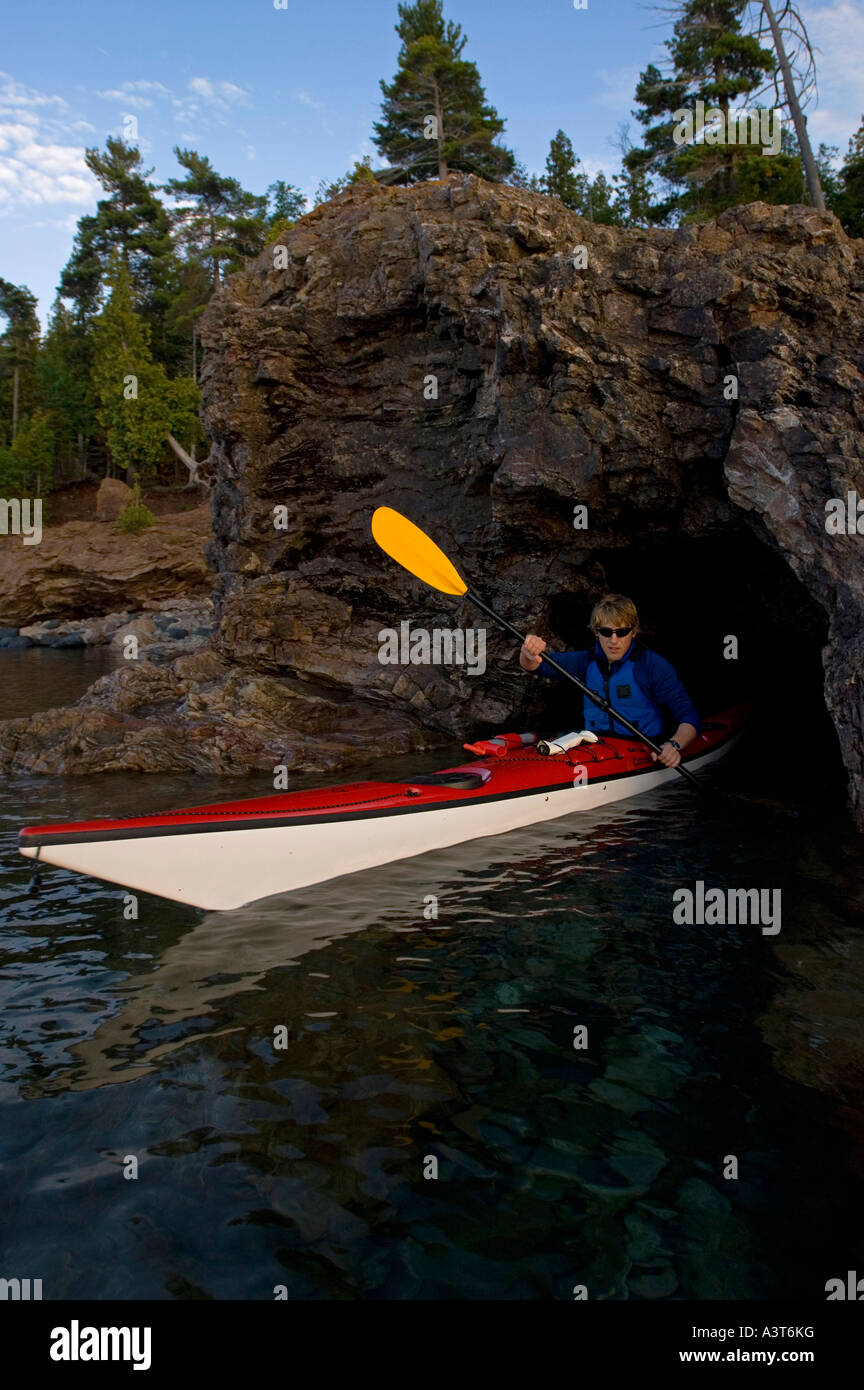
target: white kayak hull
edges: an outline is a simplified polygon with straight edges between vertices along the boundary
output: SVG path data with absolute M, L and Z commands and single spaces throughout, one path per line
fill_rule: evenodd
M 262 899 L 429 852 L 595 808 L 646 792 L 679 779 L 675 770 L 652 768 L 623 777 L 554 787 L 527 794 L 422 808 L 406 814 L 320 818 L 309 824 L 284 824 L 231 829 L 213 828 L 198 832 L 184 825 L 182 832 L 52 843 L 19 847 L 25 857 L 202 909 L 228 911 Z M 697 771 L 724 755 L 737 739 L 737 734 L 704 754 L 687 760 L 688 768 Z

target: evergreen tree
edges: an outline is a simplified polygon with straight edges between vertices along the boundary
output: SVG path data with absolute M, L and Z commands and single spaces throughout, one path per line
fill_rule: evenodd
M 629 167 L 626 157 L 633 148 L 629 135 L 629 126 L 625 122 L 619 129 L 617 142 L 622 156 L 622 169 L 613 176 L 614 202 L 618 224 L 625 227 L 644 227 L 650 224 L 652 200 L 648 172 L 644 165 Z
M 174 153 L 186 176 L 169 180 L 164 190 L 182 202 L 172 215 L 179 243 L 191 259 L 209 269 L 211 290 L 218 288 L 224 275 L 242 268 L 245 260 L 258 254 L 266 243 L 267 231 L 266 215 L 267 197 L 246 192 L 237 180 L 217 174 L 208 158 L 194 151 L 175 147 Z
M 467 41 L 458 25 L 444 21 L 442 0 L 416 0 L 415 4 L 399 3 L 398 8 L 400 19 L 395 28 L 402 41 L 398 57 L 399 68 L 391 84 L 381 80 L 383 119 L 375 124 L 375 145 L 391 167 L 379 173 L 380 180 L 396 184 L 412 184 L 426 179 L 446 177 L 451 170 L 460 169 L 492 181 L 503 181 L 516 168 L 513 152 L 494 142 L 506 124 L 486 101 L 476 66 L 460 57 Z
M 351 172 L 331 183 L 323 179 L 316 190 L 314 202 L 315 207 L 332 199 L 352 184 L 364 181 L 377 182 L 371 167 L 371 160 L 369 156 L 365 156 L 362 160 L 356 161 Z
M 301 218 L 306 213 L 306 200 L 301 190 L 280 179 L 269 185 L 267 192 L 268 204 L 268 224 L 271 231 L 275 224 L 280 224 L 280 230 L 285 230 Z
M 539 193 L 545 193 L 543 176 L 533 174 L 529 176 L 526 167 L 522 162 L 517 160 L 511 173 L 508 177 L 507 181 L 510 186 L 524 188 L 532 192 Z
M 169 381 L 161 364 L 154 361 L 149 346 L 149 330 L 134 310 L 129 278 L 121 258 L 115 257 L 108 272 L 111 295 L 93 327 L 94 347 L 92 378 L 98 418 L 104 429 L 113 465 L 125 471 L 130 482 L 139 477 L 146 481 L 154 476 L 156 467 L 174 433 L 189 433 L 197 402 L 197 390 L 189 378 Z
M 758 197 L 773 203 L 785 200 L 791 181 L 790 155 L 763 156 L 760 148 L 728 140 L 730 115 L 736 102 L 757 90 L 776 66 L 774 54 L 741 29 L 747 0 L 680 0 L 672 38 L 666 42 L 673 70 L 666 76 L 653 64 L 642 73 L 636 92 L 639 110 L 634 113 L 645 127 L 644 146 L 630 150 L 624 159 L 628 172 L 659 176 L 669 191 L 650 207 L 650 220 L 660 223 L 695 217 L 707 218 L 726 208 Z M 697 100 L 706 103 L 706 128 L 689 144 L 675 144 L 676 110 L 695 111 Z M 710 115 L 711 110 L 722 116 L 722 134 Z
M 173 294 L 165 315 L 164 330 L 172 339 L 183 344 L 183 349 L 170 365 L 178 376 L 188 377 L 197 382 L 200 359 L 200 349 L 198 339 L 198 322 L 211 296 L 210 268 L 196 261 L 190 260 L 181 263 L 174 281 Z
M 841 218 L 839 203 L 842 186 L 840 178 L 836 168 L 836 163 L 839 157 L 839 147 L 826 145 L 823 141 L 819 146 L 815 159 L 827 209 Z
M 140 149 L 116 137 L 108 137 L 104 154 L 97 147 L 85 150 L 85 162 L 109 196 L 99 201 L 96 213 L 80 218 L 72 254 L 60 278 L 59 293 L 74 302 L 77 320 L 85 325 L 98 312 L 112 255 L 118 253 L 130 279 L 135 299 L 147 321 L 154 325 L 161 317 L 169 297 L 173 258 L 168 214 L 148 176 L 154 171 L 144 169 Z
M 836 212 L 849 235 L 855 237 L 864 237 L 864 117 L 858 130 L 849 142 L 849 146 L 839 173 Z
M 588 181 L 585 174 L 576 172 L 577 161 L 572 143 L 563 130 L 559 129 L 551 141 L 546 161 L 546 171 L 540 181 L 542 189 L 548 196 L 556 196 L 568 208 L 582 215 L 586 215 L 588 200 Z
M 601 170 L 590 185 L 590 216 L 594 222 L 603 225 L 621 225 L 621 216 L 617 201 L 614 196 L 615 192 L 614 188 Z
M 36 363 L 39 399 L 49 418 L 55 441 L 55 460 L 57 473 L 64 477 L 76 476 L 83 477 L 86 472 L 86 446 L 95 428 L 93 402 L 89 387 L 92 354 L 90 341 L 76 326 L 71 312 L 58 295 L 53 305 L 47 330 Z
M 55 449 L 55 441 L 48 413 L 38 409 L 31 417 L 22 424 L 11 447 L 11 456 L 18 471 L 20 492 L 41 498 L 52 489 Z
M 36 395 L 35 365 L 40 335 L 40 326 L 36 313 L 37 299 L 25 286 L 16 286 L 0 278 L 0 315 L 6 319 L 6 328 L 0 340 L 0 380 L 3 384 L 2 404 L 3 408 L 0 424 L 0 443 L 13 443 L 21 420 L 35 405 Z

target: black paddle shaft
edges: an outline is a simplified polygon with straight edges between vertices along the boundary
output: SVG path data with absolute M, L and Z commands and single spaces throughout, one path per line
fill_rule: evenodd
M 644 743 L 658 755 L 662 749 L 635 725 L 614 709 L 610 702 L 589 689 L 582 681 L 544 652 L 543 657 L 556 671 L 574 684 L 583 694 L 626 727 L 633 735 Z M 515 627 L 497 613 L 473 592 L 467 591 L 465 596 L 504 628 L 519 641 L 520 645 L 524 644 L 525 638 Z M 697 777 L 681 763 L 674 768 L 705 795 L 709 794 L 707 789 Z

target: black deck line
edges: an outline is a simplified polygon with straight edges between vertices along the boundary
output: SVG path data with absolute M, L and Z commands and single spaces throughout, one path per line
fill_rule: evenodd
M 450 809 L 472 805 L 480 806 L 499 801 L 559 791 L 572 791 L 574 783 L 556 783 L 480 796 L 465 792 L 462 798 L 423 804 L 344 813 L 322 811 L 308 815 L 275 815 L 253 819 L 244 817 L 228 820 L 176 825 L 165 824 L 105 830 L 32 834 L 25 830 L 19 831 L 19 849 L 52 844 L 105 842 L 121 840 L 258 829 L 315 824 L 328 824 Z M 591 779 L 587 786 L 635 777 L 659 770 L 652 764 L 642 768 Z M 730 731 L 710 748 L 683 760 L 695 762 L 717 751 L 742 731 L 740 727 Z M 413 785 L 409 777 L 392 785 L 408 788 Z

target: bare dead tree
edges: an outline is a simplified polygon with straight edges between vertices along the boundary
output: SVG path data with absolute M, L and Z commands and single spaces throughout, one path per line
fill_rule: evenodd
M 775 9 L 770 0 L 752 0 L 756 12 L 753 18 L 755 38 L 764 39 L 769 35 L 779 63 L 769 83 L 757 97 L 772 89 L 777 105 L 787 109 L 794 125 L 811 201 L 818 211 L 825 211 L 825 202 L 818 169 L 813 153 L 803 109 L 813 97 L 818 99 L 815 52 L 799 10 L 792 0 L 785 0 Z
M 207 468 L 211 461 L 210 456 L 202 461 L 198 461 L 182 447 L 173 435 L 169 434 L 166 441 L 176 456 L 186 467 L 189 471 L 190 476 L 187 486 L 187 491 L 199 486 L 212 487 L 212 481 L 207 475 Z

